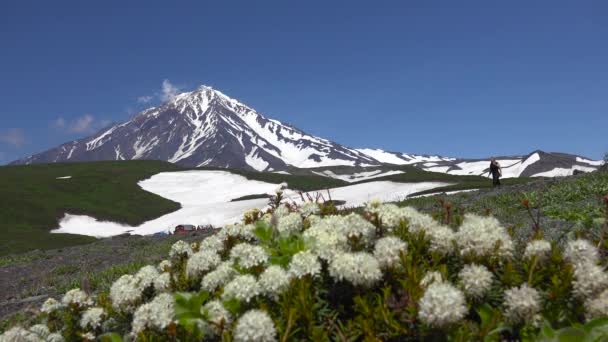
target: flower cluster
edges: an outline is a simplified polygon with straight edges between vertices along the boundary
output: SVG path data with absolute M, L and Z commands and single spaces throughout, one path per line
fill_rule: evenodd
M 505 291 L 505 316 L 511 321 L 516 323 L 530 320 L 541 310 L 540 296 L 537 290 L 531 287 L 527 284 L 524 284 L 519 287 L 515 287 Z
M 345 280 L 356 286 L 370 286 L 377 282 L 382 278 L 382 274 L 379 262 L 375 259 L 373 255 L 363 252 L 358 252 L 356 253 L 344 253 L 339 255 L 333 260 L 329 266 L 329 274 L 337 281 Z
M 62 299 L 62 303 L 64 306 L 75 305 L 82 307 L 91 306 L 93 303 L 92 299 L 83 291 L 79 289 L 72 289 L 65 294 Z
M 290 213 L 290 214 L 280 217 L 278 221 L 277 229 L 279 233 L 284 236 L 287 236 L 299 233 L 301 231 L 303 224 L 301 215 L 298 213 Z
M 398 263 L 400 259 L 401 253 L 406 253 L 407 243 L 396 237 L 392 236 L 388 236 L 379 239 L 375 242 L 374 255 L 378 261 L 381 267 L 386 268 L 394 267 Z
M 211 250 L 203 250 L 193 254 L 188 260 L 186 266 L 186 272 L 189 277 L 196 277 L 200 276 L 216 267 L 221 262 L 221 258 L 215 251 Z
M 280 294 L 287 289 L 289 285 L 291 280 L 291 276 L 282 267 L 275 265 L 270 266 L 261 274 L 258 282 L 262 293 L 267 294 L 271 296 L 276 296 Z
M 460 285 L 467 296 L 478 299 L 484 296 L 490 289 L 493 279 L 493 275 L 484 265 L 470 264 L 464 266 L 462 270 L 459 273 Z
M 160 330 L 164 329 L 172 322 L 174 314 L 174 299 L 172 295 L 164 293 L 157 296 L 150 302 L 139 307 L 134 313 L 132 326 L 133 332 L 136 335 L 146 329 L 156 329 Z
M 308 275 L 313 276 L 320 274 L 321 269 L 321 265 L 316 255 L 309 251 L 304 251 L 298 253 L 293 256 L 291 261 L 289 265 L 289 271 L 290 276 L 297 278 L 301 278 Z
M 542 240 L 534 240 L 529 243 L 526 247 L 524 253 L 524 258 L 530 258 L 537 257 L 540 261 L 544 261 L 548 258 L 551 251 L 551 245 L 548 241 Z
M 234 334 L 234 340 L 237 342 L 271 342 L 276 341 L 277 332 L 273 322 L 269 315 L 265 312 L 261 310 L 251 310 L 242 315 L 237 322 Z
M 170 253 L 170 257 L 173 259 L 177 257 L 184 256 L 190 256 L 193 252 L 191 245 L 185 242 L 180 240 L 175 243 L 171 248 Z
M 209 291 L 215 291 L 218 287 L 226 284 L 236 276 L 237 272 L 232 266 L 232 262 L 223 262 L 214 270 L 205 275 L 202 280 L 201 285 L 201 289 Z
M 500 257 L 511 257 L 513 252 L 513 243 L 505 228 L 501 226 L 497 219 L 493 217 L 483 217 L 472 214 L 465 214 L 465 218 L 456 235 L 456 240 L 460 250 L 461 255 L 465 256 L 469 255 L 480 256 L 491 256 L 496 254 Z
M 261 290 L 255 277 L 251 275 L 247 274 L 237 276 L 224 287 L 224 291 L 222 296 L 223 300 L 236 299 L 240 301 L 249 302 L 253 298 L 260 294 Z
M 100 327 L 103 320 L 106 315 L 103 308 L 97 307 L 89 308 L 89 309 L 83 313 L 80 322 L 80 326 L 84 329 L 96 329 Z
M 358 214 L 317 216 L 320 207 L 315 203 L 306 203 L 300 207 L 282 205 L 260 217 L 260 212 L 249 212 L 244 223 L 227 226 L 216 234 L 194 243 L 178 242 L 172 246 L 168 259 L 154 266 L 145 266 L 132 275 L 123 275 L 111 285 L 109 294 L 90 295 L 78 289 L 68 291 L 60 301 L 50 298 L 41 307 L 43 324 L 25 328 L 15 327 L 0 335 L 0 340 L 94 340 L 115 329 L 129 340 L 210 339 L 230 338 L 236 341 L 275 341 L 281 339 L 306 340 L 327 338 L 325 322 L 340 323 L 340 339 L 357 340 L 372 336 L 403 340 L 437 337 L 484 339 L 483 332 L 498 331 L 499 324 L 509 323 L 512 330 L 493 337 L 517 340 L 520 328 L 532 337 L 555 307 L 542 299 L 566 299 L 569 304 L 559 308 L 560 321 L 608 317 L 608 275 L 598 249 L 589 241 L 580 239 L 567 242 L 564 250 L 546 240 L 534 240 L 521 247 L 522 255 L 514 255 L 515 246 L 506 229 L 494 218 L 467 214 L 458 228 L 445 225 L 414 209 L 370 201 L 363 216 Z M 569 282 L 546 290 L 556 280 Z M 254 223 L 265 228 L 256 232 Z M 531 279 L 519 287 L 522 279 Z M 408 329 L 401 329 L 405 321 Z
M 269 256 L 263 248 L 259 246 L 246 243 L 240 243 L 233 247 L 233 248 L 230 252 L 230 259 L 241 267 L 244 268 L 249 268 L 265 264 L 268 260 Z
M 420 308 L 418 314 L 421 321 L 430 326 L 435 327 L 444 327 L 462 320 L 468 311 L 466 305 L 465 298 L 462 292 L 452 285 L 444 282 L 436 282 L 429 285 L 419 303 Z

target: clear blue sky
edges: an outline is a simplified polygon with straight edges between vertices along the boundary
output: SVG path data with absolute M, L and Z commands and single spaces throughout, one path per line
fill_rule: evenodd
M 348 146 L 381 148 L 395 151 L 468 157 L 521 154 L 537 149 L 567 152 L 600 159 L 608 148 L 608 2 L 604 1 L 284 1 L 33 1 L 7 0 L 0 3 L 0 164 L 86 135 L 111 121 L 126 121 L 133 113 L 157 103 L 163 79 L 186 91 L 202 84 L 210 85 L 271 117 Z

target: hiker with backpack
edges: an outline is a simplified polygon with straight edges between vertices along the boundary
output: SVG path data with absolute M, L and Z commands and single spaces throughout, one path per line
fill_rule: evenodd
M 489 174 L 491 174 L 493 179 L 493 185 L 494 187 L 499 186 L 501 185 L 500 180 L 501 175 L 502 175 L 500 163 L 499 165 L 498 161 L 494 158 L 492 158 L 491 161 L 489 170 Z

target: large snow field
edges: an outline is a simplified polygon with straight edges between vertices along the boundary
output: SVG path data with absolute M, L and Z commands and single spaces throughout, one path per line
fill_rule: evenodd
M 423 191 L 452 184 L 453 183 L 437 182 L 401 183 L 386 181 L 376 181 L 372 182 L 364 183 L 329 189 L 332 200 L 338 200 L 347 201 L 342 207 L 352 207 L 361 206 L 372 200 L 379 200 L 383 202 L 396 201 L 402 200 L 412 193 Z M 292 202 L 301 203 L 301 195 L 288 191 L 285 196 L 288 201 Z M 325 190 L 307 192 L 313 199 L 318 192 L 322 194 L 324 199 L 328 201 L 328 192 Z
M 100 221 L 88 216 L 67 214 L 59 221 L 59 227 L 51 232 L 58 233 L 68 233 L 102 237 L 106 237 L 126 233 L 146 235 L 164 231 L 172 231 L 177 224 L 212 225 L 217 227 L 238 222 L 246 210 L 254 208 L 263 209 L 267 204 L 267 199 L 256 199 L 232 202 L 229 200 L 248 195 L 274 192 L 278 185 L 259 181 L 249 180 L 242 176 L 223 171 L 184 171 L 160 173 L 138 183 L 143 189 L 181 204 L 182 208 L 174 212 L 144 223 L 135 227 L 107 221 Z M 332 199 L 346 201 L 345 206 L 359 206 L 373 199 L 388 201 L 402 199 L 412 193 L 448 185 L 449 183 L 436 182 L 400 183 L 381 181 L 360 184 L 330 189 Z M 284 196 L 291 202 L 302 202 L 298 193 L 287 189 Z M 327 199 L 327 191 L 320 191 Z

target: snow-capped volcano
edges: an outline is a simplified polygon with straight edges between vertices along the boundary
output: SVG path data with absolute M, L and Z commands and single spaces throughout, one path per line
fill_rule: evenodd
M 90 137 L 70 142 L 42 153 L 14 162 L 20 164 L 78 161 L 147 159 L 164 160 L 190 167 L 208 166 L 266 171 L 284 169 L 290 166 L 301 168 L 344 165 L 359 166 L 379 164 L 375 159 L 361 152 L 306 133 L 298 129 L 267 118 L 246 105 L 208 86 L 201 86 L 197 90 L 180 94 L 164 104 L 143 111 L 127 122 L 109 127 Z
M 57 147 L 12 163 L 22 164 L 82 161 L 148 159 L 168 161 L 189 167 L 205 166 L 263 171 L 283 171 L 292 168 L 319 168 L 337 166 L 370 166 L 397 167 L 393 173 L 403 171 L 397 170 L 399 165 L 410 165 L 429 171 L 461 175 L 482 175 L 488 171 L 489 159 L 468 159 L 389 152 L 377 149 L 354 149 L 306 133 L 296 128 L 266 117 L 250 107 L 208 86 L 202 86 L 191 92 L 182 93 L 159 106 L 142 111 L 125 123 L 113 125 L 89 137 L 66 143 Z M 572 174 L 576 171 L 592 171 L 600 167 L 603 163 L 573 155 L 536 151 L 526 156 L 497 157 L 503 168 L 503 177 L 538 176 L 562 176 Z M 311 171 L 317 174 L 328 174 L 327 170 Z M 367 171 L 353 170 L 360 175 L 368 175 Z M 351 172 L 346 168 L 342 168 L 341 172 Z

